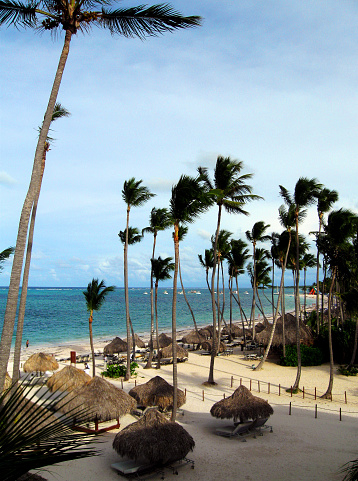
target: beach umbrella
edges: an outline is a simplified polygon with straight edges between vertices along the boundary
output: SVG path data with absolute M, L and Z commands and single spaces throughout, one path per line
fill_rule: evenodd
M 105 355 L 112 355 L 116 353 L 125 352 L 127 351 L 127 343 L 119 337 L 115 337 L 110 343 L 105 346 L 103 351 Z
M 273 414 L 273 409 L 268 402 L 252 394 L 245 386 L 241 385 L 236 389 L 232 395 L 219 401 L 213 405 L 210 411 L 211 415 L 218 418 L 225 419 L 234 418 L 235 422 L 237 418 L 242 422 L 250 419 L 254 420 L 260 418 L 265 418 Z
M 145 348 L 145 344 L 143 340 L 135 333 L 134 335 L 135 345 L 139 348 Z M 130 343 L 131 347 L 133 344 L 133 340 L 131 335 L 130 339 Z M 124 341 L 127 342 L 127 339 Z
M 296 344 L 296 317 L 288 313 L 285 316 L 285 344 L 288 345 L 292 344 Z M 283 327 L 282 316 L 277 321 L 275 331 L 272 342 L 272 346 L 278 347 L 282 345 L 283 339 Z M 313 339 L 312 332 L 309 327 L 305 325 L 301 320 L 299 324 L 300 328 L 300 338 L 303 343 L 307 344 L 311 344 Z M 268 326 L 256 336 L 256 341 L 265 346 L 268 344 L 272 329 L 272 325 Z
M 67 413 L 83 412 L 83 410 L 88 410 L 86 417 L 87 421 L 95 422 L 95 431 L 99 433 L 98 426 L 98 422 L 102 422 L 117 419 L 117 425 L 102 429 L 101 432 L 107 430 L 119 427 L 119 418 L 131 412 L 136 406 L 134 399 L 121 389 L 115 386 L 111 383 L 95 375 L 85 384 L 75 389 L 68 394 L 64 400 L 59 402 L 59 407 L 62 412 Z M 87 430 L 81 427 L 79 428 L 87 432 L 91 432 L 94 430 Z
M 82 370 L 75 367 L 71 365 L 65 367 L 56 373 L 51 376 L 47 381 L 47 386 L 49 390 L 53 392 L 58 390 L 63 391 L 71 391 L 83 385 L 87 382 L 91 380 L 90 376 Z
M 162 412 L 173 408 L 173 403 L 174 387 L 158 375 L 144 384 L 136 386 L 129 391 L 129 395 L 133 397 L 137 402 L 137 404 L 145 407 L 152 406 L 157 406 Z M 181 390 L 177 388 L 177 406 L 178 408 L 183 405 L 186 401 L 185 393 Z
M 172 338 L 165 334 L 166 333 L 162 333 L 158 336 L 159 348 L 164 348 L 168 346 L 172 343 Z M 155 349 L 157 346 L 156 339 L 153 339 L 153 344 Z
M 211 352 L 213 342 L 212 339 L 208 339 L 202 343 L 202 348 L 207 351 Z M 221 341 L 218 350 L 219 353 L 224 352 L 226 348 L 225 344 L 222 342 Z
M 156 465 L 166 465 L 182 459 L 195 448 L 195 443 L 191 435 L 181 426 L 178 423 L 167 420 L 164 415 L 159 412 L 155 409 L 150 409 L 136 422 L 126 427 L 121 431 L 116 434 L 113 443 L 113 448 L 122 456 L 126 456 L 131 459 L 137 460 Z
M 166 347 L 161 350 L 161 356 L 164 358 L 172 358 L 173 356 L 173 344 L 170 344 L 170 345 Z M 177 359 L 182 360 L 180 359 L 188 358 L 188 351 L 182 347 L 177 344 Z
M 211 325 L 209 325 L 203 328 L 199 329 L 199 333 L 205 337 L 208 338 L 212 338 L 213 334 L 213 326 Z
M 24 364 L 23 368 L 24 372 L 31 372 L 38 371 L 43 372 L 50 371 L 54 371 L 58 369 L 59 365 L 54 356 L 40 352 L 41 353 L 36 353 L 31 356 Z
M 243 333 L 243 329 L 239 326 L 237 324 L 233 324 L 231 328 L 231 335 L 234 337 L 241 337 L 244 335 Z M 225 335 L 229 335 L 229 331 L 230 331 L 229 327 L 224 327 L 222 330 L 222 334 Z M 245 334 L 247 332 L 247 330 L 245 330 Z
M 195 330 L 192 330 L 191 332 L 186 335 L 182 338 L 182 342 L 188 344 L 202 344 L 206 339 L 206 337 L 202 335 Z

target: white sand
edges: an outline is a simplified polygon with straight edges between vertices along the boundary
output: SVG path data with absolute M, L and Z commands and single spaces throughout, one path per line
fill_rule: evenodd
M 337 472 L 343 464 L 358 457 L 357 445 L 358 419 L 358 378 L 335 375 L 332 401 L 314 399 L 315 386 L 318 396 L 326 392 L 329 376 L 329 366 L 303 368 L 300 386 L 305 389 L 305 399 L 302 394 L 291 397 L 283 388 L 293 385 L 296 375 L 296 368 L 281 367 L 272 362 L 266 362 L 263 371 L 252 371 L 252 361 L 245 361 L 240 348 L 235 348 L 233 355 L 218 357 L 215 362 L 215 381 L 219 384 L 214 387 L 205 387 L 201 384 L 208 379 L 210 356 L 202 356 L 196 352 L 190 352 L 188 362 L 178 364 L 178 387 L 187 390 L 187 403 L 183 406 L 184 415 L 178 415 L 177 420 L 194 438 L 196 445 L 194 451 L 187 456 L 195 462 L 195 470 L 187 466 L 180 467 L 179 476 L 186 480 L 220 481 L 228 479 L 253 480 L 323 480 L 340 480 L 344 477 Z M 273 426 L 273 433 L 265 432 L 262 437 L 248 437 L 245 443 L 236 438 L 228 439 L 216 435 L 214 429 L 232 424 L 232 420 L 219 420 L 210 415 L 210 407 L 224 395 L 229 396 L 240 383 L 240 378 L 247 387 L 251 385 L 253 394 L 268 400 L 275 410 L 268 422 Z M 49 471 L 41 474 L 50 481 L 75 481 L 80 480 L 93 481 L 122 479 L 109 465 L 121 459 L 111 446 L 117 430 L 102 435 L 98 447 L 101 451 L 100 456 L 49 467 Z M 142 383 L 159 374 L 172 384 L 172 366 L 162 366 L 160 371 L 153 369 L 145 370 L 140 366 L 136 382 Z M 68 357 L 71 349 L 80 353 L 88 352 L 88 346 L 74 345 L 64 349 L 49 350 L 55 353 L 57 358 Z M 137 420 L 133 416 L 128 415 L 121 419 L 121 428 Z M 97 374 L 103 369 L 103 361 L 96 357 Z M 165 473 L 165 479 L 179 479 L 167 469 Z M 123 385 L 126 392 L 133 386 L 135 381 L 131 380 Z M 24 360 L 33 351 L 29 348 L 24 354 Z M 318 407 L 318 417 L 314 418 L 316 403 Z M 292 414 L 289 415 L 289 403 L 292 402 Z M 279 384 L 282 386 L 280 397 L 277 392 Z M 157 474 L 150 478 L 159 480 L 161 476 Z M 121 388 L 121 381 L 113 382 Z M 345 405 L 345 392 L 349 401 Z M 96 344 L 96 350 L 104 347 Z M 268 383 L 270 383 L 270 394 L 268 394 Z M 343 412 L 340 422 L 340 408 Z

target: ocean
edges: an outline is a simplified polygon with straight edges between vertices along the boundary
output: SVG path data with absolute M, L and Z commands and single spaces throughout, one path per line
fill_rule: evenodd
M 42 346 L 55 346 L 72 341 L 87 342 L 89 337 L 88 316 L 83 292 L 86 288 L 63 288 L 29 287 L 28 292 L 23 334 L 23 345 L 28 338 L 31 347 Z M 93 335 L 96 341 L 109 341 L 117 336 L 126 338 L 126 330 L 124 292 L 124 288 L 116 288 L 114 292 L 109 293 L 103 305 L 99 311 L 94 312 L 93 319 Z M 130 314 L 135 332 L 141 337 L 149 337 L 150 329 L 150 288 L 129 288 Z M 207 288 L 190 288 L 185 291 L 195 316 L 198 326 L 202 327 L 212 323 L 211 304 L 211 297 Z M 172 289 L 168 288 L 158 288 L 158 316 L 159 332 L 171 332 Z M 178 291 L 177 302 L 177 331 L 194 328 L 192 318 L 184 298 Z M 247 316 L 250 316 L 252 296 L 252 289 L 242 288 L 239 292 L 243 308 Z M 0 329 L 2 327 L 7 298 L 8 289 L 0 286 Z M 285 294 L 286 306 L 286 312 L 294 310 L 293 289 L 287 289 Z M 229 308 L 229 291 L 225 290 L 225 304 L 224 319 L 229 322 L 230 313 Z M 273 311 L 268 300 L 260 294 L 265 313 L 270 316 Z M 233 322 L 240 320 L 239 308 L 234 300 L 233 305 Z M 264 294 L 271 299 L 271 290 L 267 289 Z M 316 301 L 310 297 L 307 301 L 307 306 Z M 259 314 L 262 321 L 262 316 L 256 306 L 256 318 Z

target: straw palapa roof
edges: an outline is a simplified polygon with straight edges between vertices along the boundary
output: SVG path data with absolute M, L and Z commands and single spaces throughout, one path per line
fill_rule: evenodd
M 103 351 L 105 355 L 112 355 L 116 353 L 122 352 L 126 352 L 127 350 L 127 343 L 119 337 L 115 337 L 110 343 L 105 346 Z
M 158 406 L 159 409 L 164 411 L 173 408 L 173 403 L 174 387 L 162 378 L 160 376 L 156 376 L 144 384 L 136 386 L 129 391 L 129 395 L 135 399 L 139 405 L 146 406 Z M 177 407 L 182 406 L 186 401 L 185 393 L 181 390 L 177 388 Z
M 41 353 L 36 353 L 31 356 L 24 364 L 23 368 L 24 372 L 31 372 L 38 371 L 43 372 L 50 371 L 54 371 L 58 369 L 59 365 L 54 356 L 40 352 Z
M 136 406 L 135 400 L 124 391 L 105 380 L 97 376 L 95 376 L 88 382 L 82 386 L 75 389 L 65 398 L 64 402 L 60 401 L 60 410 L 66 413 L 72 410 L 76 410 L 80 411 L 87 408 L 89 411 L 88 420 L 94 420 L 96 417 L 98 421 L 107 421 L 121 417 L 131 412 Z
M 245 386 L 241 385 L 236 389 L 232 395 L 215 403 L 210 410 L 212 416 L 223 419 L 234 418 L 234 420 L 239 418 L 241 422 L 245 420 L 265 417 L 269 417 L 273 413 L 273 409 L 268 402 L 252 394 Z
M 182 342 L 186 343 L 187 344 L 201 344 L 205 341 L 207 337 L 202 335 L 195 330 L 192 330 L 191 332 L 186 335 L 182 338 Z
M 231 334 L 235 337 L 242 337 L 243 335 L 243 328 L 236 324 L 232 324 L 231 330 Z M 230 329 L 229 325 L 228 327 L 224 327 L 221 332 L 222 332 L 223 335 L 229 335 Z M 244 331 L 247 332 L 247 330 Z
M 213 342 L 212 339 L 209 339 L 202 343 L 202 348 L 207 351 L 211 352 Z M 218 346 L 218 352 L 224 352 L 226 348 L 225 344 L 222 342 L 220 342 L 220 346 Z
M 286 345 L 296 343 L 296 317 L 290 314 L 285 314 L 285 341 Z M 283 341 L 283 329 L 282 316 L 277 321 L 275 331 L 273 338 L 272 345 L 276 347 L 281 346 Z M 300 320 L 300 338 L 302 342 L 307 343 L 311 343 L 313 336 L 311 330 Z M 257 334 L 256 339 L 260 344 L 266 345 L 268 344 L 272 329 L 272 325 L 267 326 L 264 330 Z
M 170 358 L 173 357 L 173 344 L 170 344 L 170 345 L 162 349 L 161 352 L 162 357 L 166 358 Z M 177 344 L 176 349 L 177 347 L 177 359 L 189 358 L 188 357 L 188 351 L 182 347 Z
M 83 385 L 87 382 L 91 380 L 90 376 L 82 370 L 75 367 L 71 365 L 65 367 L 56 373 L 51 376 L 47 381 L 47 386 L 51 391 L 55 391 L 59 390 L 64 391 L 71 391 Z
M 139 348 L 145 348 L 145 344 L 143 340 L 135 333 L 134 335 L 135 345 Z M 133 344 L 133 340 L 131 335 L 130 337 L 130 343 L 131 347 Z M 127 339 L 124 341 L 127 342 Z
M 172 338 L 165 334 L 166 333 L 162 333 L 158 336 L 159 348 L 164 348 L 168 346 L 172 343 Z M 154 338 L 153 341 L 154 349 L 156 349 L 157 345 L 156 338 Z M 150 348 L 151 347 L 151 343 L 149 343 Z
M 122 456 L 126 456 L 131 459 L 140 460 L 157 465 L 166 465 L 182 459 L 195 447 L 195 443 L 192 437 L 183 427 L 176 423 L 167 420 L 164 415 L 160 413 L 155 409 L 150 409 L 136 422 L 126 427 L 121 431 L 117 433 L 113 442 L 113 448 Z

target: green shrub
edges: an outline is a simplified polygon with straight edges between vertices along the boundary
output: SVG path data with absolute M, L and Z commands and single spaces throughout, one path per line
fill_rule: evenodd
M 127 367 L 125 364 L 115 363 L 107 366 L 107 370 L 102 372 L 101 374 L 106 377 L 112 378 L 116 378 L 125 377 L 127 372 Z M 130 367 L 130 371 L 132 376 L 138 375 L 137 374 L 136 369 L 140 366 L 135 362 L 131 362 Z
M 346 376 L 356 376 L 358 373 L 358 367 L 356 366 L 345 366 L 341 365 L 338 369 L 339 373 Z
M 314 366 L 321 365 L 323 361 L 323 356 L 322 352 L 319 348 L 301 345 L 301 366 Z M 281 365 L 288 366 L 297 366 L 297 352 L 295 344 L 290 346 L 286 346 L 286 356 L 284 359 L 281 355 Z

